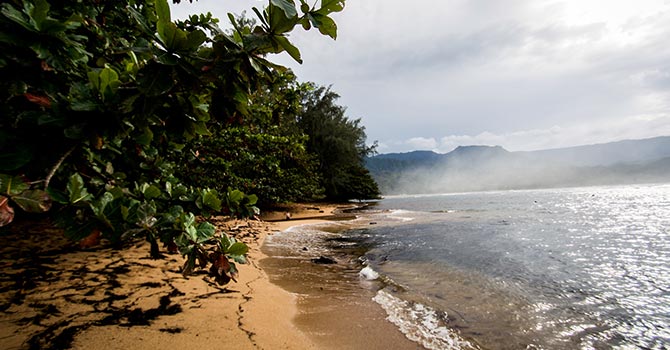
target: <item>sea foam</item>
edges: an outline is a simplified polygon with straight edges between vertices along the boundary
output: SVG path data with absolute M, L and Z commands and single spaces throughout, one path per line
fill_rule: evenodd
M 460 337 L 458 333 L 444 325 L 442 319 L 446 319 L 446 312 L 443 318 L 439 317 L 438 312 L 431 308 L 419 303 L 412 303 L 398 298 L 381 289 L 373 299 L 384 308 L 387 314 L 387 320 L 396 325 L 407 338 L 420 344 L 428 349 L 451 349 L 455 350 L 470 349 L 478 349 L 475 345 Z
M 359 274 L 363 279 L 371 281 L 379 278 L 379 274 L 369 266 L 366 266 L 366 267 L 362 269 L 359 273 Z

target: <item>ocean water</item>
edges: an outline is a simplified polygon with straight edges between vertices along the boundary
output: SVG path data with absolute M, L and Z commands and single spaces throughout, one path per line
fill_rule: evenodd
M 670 347 L 670 185 L 652 185 L 488 192 L 442 195 L 389 197 L 359 213 L 359 219 L 347 224 L 337 223 L 329 227 L 302 227 L 271 237 L 267 244 L 279 255 L 282 246 L 284 256 L 302 246 L 302 259 L 312 255 L 335 256 L 341 269 L 332 272 L 348 276 L 341 280 L 349 294 L 371 295 L 371 300 L 386 312 L 386 316 L 407 338 L 428 349 L 664 349 Z M 354 284 L 352 271 L 360 271 Z

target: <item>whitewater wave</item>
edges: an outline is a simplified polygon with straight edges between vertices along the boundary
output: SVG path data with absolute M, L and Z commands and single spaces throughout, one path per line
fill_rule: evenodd
M 396 325 L 407 338 L 420 344 L 428 349 L 455 350 L 478 349 L 478 347 L 461 337 L 457 331 L 453 330 L 446 326 L 444 320 L 448 319 L 446 313 L 439 312 L 429 307 L 419 303 L 412 303 L 398 298 L 383 290 L 379 290 L 373 300 L 381 305 L 388 315 L 386 319 Z

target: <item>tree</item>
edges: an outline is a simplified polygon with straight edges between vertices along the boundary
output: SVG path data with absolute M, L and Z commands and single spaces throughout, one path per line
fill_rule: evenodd
M 377 145 L 367 146 L 365 129 L 360 123 L 360 119 L 350 119 L 345 116 L 346 108 L 335 104 L 339 96 L 328 88 L 322 87 L 316 88 L 312 86 L 303 97 L 303 108 L 298 117 L 298 125 L 309 137 L 307 144 L 308 150 L 316 155 L 319 163 L 319 171 L 326 196 L 333 199 L 371 199 L 378 198 L 380 194 L 376 184 L 363 164 L 365 157 L 374 153 Z
M 209 265 L 211 274 L 221 283 L 226 283 L 237 274 L 233 261 L 243 262 L 247 248 L 199 217 L 219 213 L 226 208 L 233 215 L 252 215 L 256 198 L 238 191 L 204 188 L 180 178 L 174 160 L 190 143 L 212 136 L 211 128 L 249 117 L 249 95 L 279 67 L 266 60 L 265 54 L 285 52 L 300 62 L 300 53 L 286 36 L 295 26 L 316 27 L 321 33 L 336 38 L 336 27 L 329 14 L 343 9 L 344 0 L 322 0 L 320 8 L 312 7 L 300 0 L 300 13 L 293 0 L 271 0 L 263 10 L 253 9 L 262 23 L 256 27 L 241 26 L 229 15 L 235 30 L 231 36 L 219 28 L 218 21 L 209 14 L 190 17 L 187 21 L 172 21 L 167 0 L 89 2 L 33 0 L 11 0 L 0 4 L 0 97 L 3 102 L 0 109 L 0 227 L 13 221 L 16 207 L 28 212 L 51 212 L 73 240 L 98 235 L 118 245 L 130 237 L 144 236 L 150 242 L 152 256 L 159 256 L 158 240 L 186 257 L 183 273 Z

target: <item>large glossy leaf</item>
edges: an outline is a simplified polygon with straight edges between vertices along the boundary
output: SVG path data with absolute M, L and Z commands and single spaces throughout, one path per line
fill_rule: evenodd
M 34 213 L 43 213 L 49 211 L 52 203 L 51 199 L 47 193 L 42 190 L 36 189 L 34 190 L 29 190 L 25 191 L 18 195 L 12 197 L 12 200 L 23 210 L 27 212 Z
M 109 192 L 105 192 L 100 198 L 93 203 L 90 204 L 91 209 L 93 210 L 94 214 L 100 218 L 104 218 L 104 211 L 107 205 L 112 202 L 114 198 L 113 194 Z
M 226 254 L 233 255 L 243 255 L 247 253 L 248 251 L 248 246 L 241 242 L 234 242 L 225 252 Z
M 14 22 L 20 25 L 26 29 L 33 32 L 37 30 L 37 29 L 29 20 L 26 15 L 9 4 L 5 3 L 1 5 L 0 12 L 9 19 Z
M 101 70 L 98 76 L 99 82 L 99 88 L 101 92 L 105 92 L 108 87 L 113 90 L 118 86 L 119 82 L 118 75 L 114 69 L 107 67 Z
M 208 222 L 202 222 L 198 225 L 197 230 L 197 238 L 196 243 L 201 243 L 205 242 L 213 237 L 216 231 L 216 230 L 215 226 Z
M 300 52 L 297 47 L 291 44 L 287 38 L 283 36 L 275 36 L 275 39 L 284 50 L 295 60 L 300 63 L 302 63 L 303 62 L 301 58 Z
M 267 9 L 269 12 L 270 32 L 274 34 L 282 34 L 290 31 L 294 28 L 298 21 L 297 13 L 295 10 L 294 5 L 290 5 L 293 7 L 293 11 L 291 15 L 289 15 L 282 9 L 278 7 L 271 4 Z
M 161 196 L 162 191 L 156 186 L 152 184 L 151 185 L 146 183 L 142 184 L 142 185 L 140 189 L 143 195 L 146 199 L 153 199 Z
M 244 193 L 241 191 L 237 190 L 233 190 L 228 193 L 228 199 L 231 204 L 239 204 L 242 200 L 244 197 Z
M 206 41 L 207 37 L 207 35 L 201 30 L 197 30 L 192 32 L 188 33 L 186 40 L 186 45 L 185 49 L 193 50 L 198 48 Z
M 77 203 L 90 200 L 92 197 L 88 192 L 84 184 L 82 177 L 78 173 L 74 173 L 70 178 L 66 187 L 69 199 L 69 204 L 77 204 Z
M 222 202 L 221 201 L 218 197 L 218 193 L 214 190 L 203 190 L 202 197 L 202 201 L 203 205 L 208 207 L 216 211 L 220 211 L 221 209 Z
M 164 23 L 159 21 L 157 28 L 158 33 L 159 37 L 167 49 L 172 51 L 176 51 L 182 49 L 186 46 L 187 40 L 187 32 L 177 27 L 174 23 L 170 22 Z
M 325 15 L 321 14 L 317 12 L 318 13 L 311 13 L 307 15 L 307 16 L 314 27 L 318 28 L 321 34 L 327 35 L 334 39 L 338 38 L 337 37 L 337 26 L 335 22 L 329 17 Z
M 46 190 L 49 195 L 53 201 L 54 201 L 61 204 L 67 204 L 69 203 L 69 199 L 66 193 L 51 186 L 49 186 Z
M 256 204 L 258 200 L 258 197 L 254 194 L 252 194 L 247 196 L 248 201 L 247 205 L 248 205 L 252 206 Z
M 270 3 L 280 9 L 281 9 L 284 14 L 285 17 L 290 18 L 297 16 L 297 13 L 294 2 L 291 0 L 270 0 Z
M 156 9 L 156 13 L 158 16 L 158 20 L 161 22 L 169 22 L 173 21 L 171 19 L 170 8 L 168 4 L 167 0 L 156 0 L 155 3 Z
M 4 195 L 14 196 L 19 194 L 28 189 L 29 185 L 23 181 L 19 176 L 13 176 L 5 174 L 0 174 L 0 194 L 6 194 Z
M 32 20 L 36 25 L 39 30 L 44 30 L 44 23 L 47 19 L 50 6 L 45 0 L 38 0 L 33 3 L 25 7 L 30 8 L 29 14 Z

